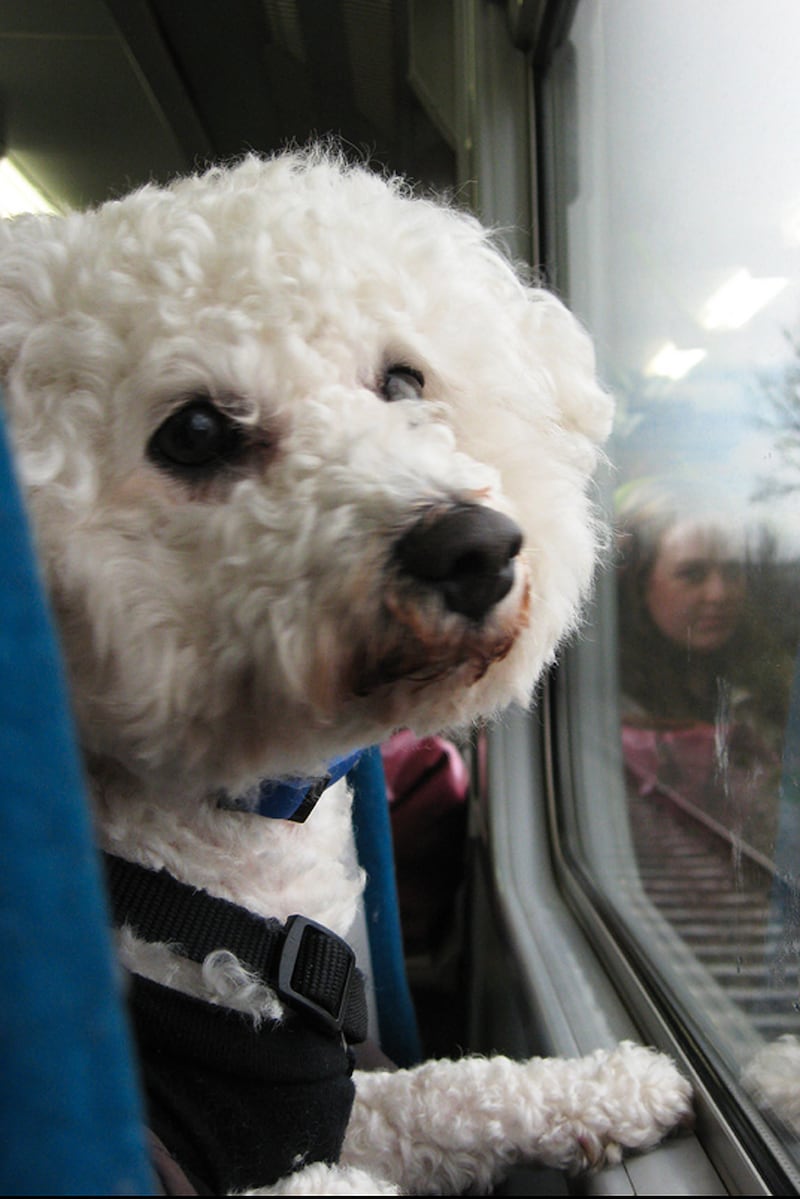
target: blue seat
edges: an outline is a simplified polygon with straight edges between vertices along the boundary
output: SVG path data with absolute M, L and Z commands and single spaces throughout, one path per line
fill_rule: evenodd
M 0 882 L 0 1193 L 7 1195 L 143 1195 L 156 1193 L 143 1133 L 142 1108 L 113 953 L 99 863 L 93 846 L 80 764 L 77 755 L 58 650 L 36 570 L 27 524 L 14 476 L 4 430 L 0 424 L 0 838 L 4 862 Z

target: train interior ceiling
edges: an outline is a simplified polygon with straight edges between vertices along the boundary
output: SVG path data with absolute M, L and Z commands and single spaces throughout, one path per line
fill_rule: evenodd
M 149 180 L 162 181 L 202 165 L 334 134 L 358 157 L 368 157 L 389 169 L 446 188 L 455 182 L 453 83 L 441 64 L 451 62 L 453 5 L 402 0 L 244 0 L 42 0 L 4 0 L 0 7 L 0 67 L 3 83 L 2 137 L 20 169 L 58 206 L 79 207 L 96 204 Z

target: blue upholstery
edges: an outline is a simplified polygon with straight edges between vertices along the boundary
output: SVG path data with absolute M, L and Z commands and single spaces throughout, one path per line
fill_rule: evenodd
M 141 1110 L 124 1013 L 115 972 L 98 861 L 93 848 L 83 786 L 57 648 L 36 572 L 26 522 L 13 475 L 4 431 L 0 425 L 0 842 L 3 852 L 0 905 L 0 1194 L 64 1195 L 153 1194 L 153 1183 L 143 1138 Z

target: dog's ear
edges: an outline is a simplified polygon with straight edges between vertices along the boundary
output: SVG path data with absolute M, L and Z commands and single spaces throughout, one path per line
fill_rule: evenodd
M 43 248 L 48 238 L 52 238 L 53 230 L 61 225 L 61 217 L 25 215 L 16 218 L 0 220 L 0 376 L 5 381 L 28 335 L 40 318 L 40 313 L 52 296 L 49 277 L 41 262 Z
M 537 364 L 545 368 L 551 378 L 560 418 L 565 428 L 581 434 L 596 446 L 603 445 L 611 430 L 614 407 L 613 400 L 597 379 L 594 343 L 575 317 L 552 293 L 532 287 L 528 292 L 529 304 L 528 316 L 533 332 L 532 342 Z
M 87 315 L 80 295 L 91 288 L 90 252 L 87 248 L 93 214 L 74 213 L 63 217 L 26 215 L 0 222 L 0 380 L 4 393 L 3 402 L 14 447 L 19 478 L 27 490 L 52 488 L 50 499 L 54 513 L 60 504 L 73 505 L 93 492 L 92 460 L 85 450 L 90 439 L 103 434 L 99 400 L 93 406 L 94 419 L 89 420 L 92 394 L 106 395 L 107 387 L 102 368 L 113 333 L 105 329 L 105 313 Z
M 544 289 L 517 284 L 505 292 L 501 308 L 505 330 L 495 332 L 493 353 L 503 358 L 506 368 L 503 374 L 508 383 L 494 399 L 507 414 L 502 420 L 499 410 L 493 427 L 488 427 L 483 413 L 478 430 L 472 429 L 473 443 L 470 448 L 478 457 L 500 466 L 505 476 L 516 463 L 520 488 L 530 490 L 532 463 L 547 454 L 552 464 L 559 463 L 577 470 L 584 478 L 592 475 L 612 426 L 614 402 L 597 377 L 594 345 L 585 330 L 558 298 Z M 493 456 L 480 453 L 482 444 L 503 446 Z
M 501 238 L 460 213 L 456 216 L 458 237 L 464 243 L 474 287 L 473 306 L 477 323 L 469 325 L 485 359 L 487 354 L 508 367 L 504 375 L 524 384 L 510 404 L 528 428 L 543 419 L 559 430 L 564 451 L 586 473 L 593 471 L 599 449 L 611 432 L 614 401 L 598 380 L 594 344 L 582 325 L 554 293 L 540 285 L 525 265 L 513 262 Z

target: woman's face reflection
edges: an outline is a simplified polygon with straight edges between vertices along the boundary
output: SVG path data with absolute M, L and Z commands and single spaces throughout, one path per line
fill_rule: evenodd
M 668 639 L 698 653 L 709 653 L 720 649 L 731 637 L 739 620 L 745 593 L 745 581 L 741 559 L 718 532 L 684 522 L 673 527 L 662 536 L 656 559 L 646 583 L 644 597 L 652 621 Z

